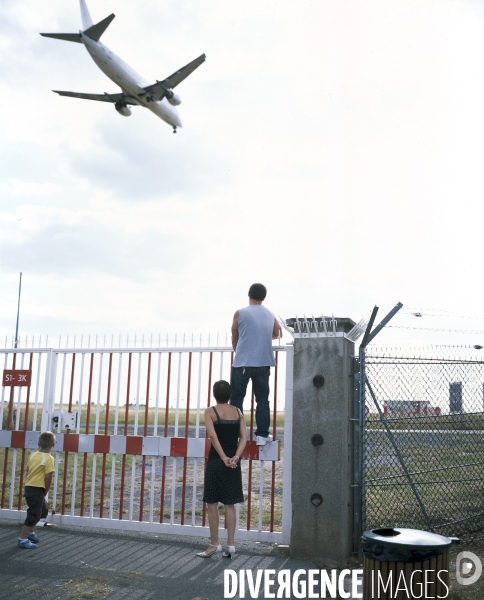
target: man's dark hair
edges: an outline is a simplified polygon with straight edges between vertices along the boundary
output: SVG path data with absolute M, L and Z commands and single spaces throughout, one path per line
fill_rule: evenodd
M 229 401 L 231 393 L 231 387 L 229 383 L 225 380 L 221 380 L 214 383 L 213 388 L 213 395 L 217 402 L 222 403 L 226 403 Z
M 249 297 L 254 300 L 260 301 L 264 300 L 267 294 L 267 290 L 265 286 L 263 284 L 259 283 L 256 283 L 252 284 L 249 290 Z

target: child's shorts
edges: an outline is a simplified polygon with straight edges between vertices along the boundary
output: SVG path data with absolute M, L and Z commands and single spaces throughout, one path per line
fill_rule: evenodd
M 24 523 L 25 526 L 33 527 L 43 518 L 45 519 L 48 515 L 48 508 L 45 500 L 44 489 L 39 487 L 25 486 L 24 495 L 28 506 L 26 519 Z

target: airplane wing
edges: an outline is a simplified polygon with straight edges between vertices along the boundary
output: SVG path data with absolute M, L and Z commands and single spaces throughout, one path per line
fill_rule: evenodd
M 166 95 L 169 90 L 174 88 L 193 72 L 197 68 L 204 62 L 206 58 L 205 54 L 203 54 L 180 69 L 164 80 L 162 81 L 157 81 L 157 83 L 146 87 L 145 89 L 147 93 L 151 93 L 155 99 L 159 101 Z
M 106 102 L 117 103 L 121 103 L 133 105 L 137 105 L 138 104 L 135 99 L 128 96 L 123 93 L 109 94 L 106 93 L 102 94 L 78 93 L 65 91 L 51 90 L 56 93 L 63 96 Z

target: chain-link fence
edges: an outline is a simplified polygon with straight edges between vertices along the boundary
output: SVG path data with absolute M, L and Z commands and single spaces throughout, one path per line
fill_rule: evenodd
M 365 405 L 362 470 L 363 500 L 362 523 L 363 530 L 387 526 L 396 526 L 430 530 L 446 535 L 458 535 L 465 538 L 484 528 L 484 349 L 437 347 L 414 350 L 384 348 L 368 346 L 363 361 L 364 401 Z

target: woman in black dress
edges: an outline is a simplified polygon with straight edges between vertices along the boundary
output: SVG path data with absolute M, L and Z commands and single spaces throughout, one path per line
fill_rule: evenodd
M 235 552 L 234 539 L 236 520 L 235 504 L 244 502 L 242 483 L 240 460 L 247 442 L 247 434 L 245 422 L 242 414 L 239 409 L 227 403 L 230 398 L 231 388 L 228 382 L 222 380 L 215 383 L 213 387 L 213 394 L 217 403 L 216 407 L 210 407 L 205 410 L 205 424 L 211 444 L 206 470 L 203 501 L 207 503 L 207 510 L 210 530 L 211 544 L 205 551 L 196 554 L 201 557 L 208 558 L 222 551 L 222 547 L 219 540 L 219 522 L 218 503 L 225 504 L 225 518 L 227 530 L 227 547 L 222 556 L 230 559 Z

